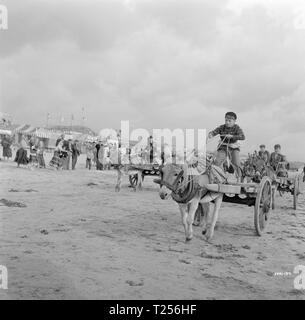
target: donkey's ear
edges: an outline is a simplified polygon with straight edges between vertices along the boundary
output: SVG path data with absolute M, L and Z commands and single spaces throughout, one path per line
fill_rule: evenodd
M 154 179 L 153 182 L 157 184 L 161 185 L 161 179 Z

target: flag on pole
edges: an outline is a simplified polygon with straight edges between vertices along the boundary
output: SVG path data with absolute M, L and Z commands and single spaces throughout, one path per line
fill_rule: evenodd
M 85 114 L 85 109 L 83 106 L 82 111 L 82 115 L 83 113 L 82 119 L 84 123 L 86 120 L 87 120 Z

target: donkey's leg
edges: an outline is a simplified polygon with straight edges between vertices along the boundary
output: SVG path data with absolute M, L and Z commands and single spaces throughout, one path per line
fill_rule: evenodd
M 142 190 L 143 176 L 141 171 L 138 171 L 138 190 Z
M 213 212 L 212 220 L 211 221 L 209 225 L 208 223 L 207 233 L 206 231 L 206 236 L 207 240 L 209 240 L 213 237 L 214 233 L 215 226 L 218 219 L 219 211 L 222 203 L 223 195 L 224 194 L 220 194 L 215 200 L 215 204 Z
M 188 209 L 188 205 L 186 204 L 179 204 L 179 208 L 181 215 L 182 223 L 184 227 L 186 238 L 187 241 L 188 233 L 187 225 Z
M 196 211 L 198 207 L 199 201 L 199 197 L 195 198 L 189 203 L 188 209 L 187 224 L 187 235 L 186 240 L 189 241 L 193 238 L 193 228 L 192 228 Z
M 117 176 L 117 183 L 115 187 L 115 191 L 118 192 L 121 190 L 122 177 L 122 173 L 121 169 L 118 168 L 117 171 L 118 175 Z
M 205 235 L 207 231 L 207 228 L 209 220 L 211 209 L 210 203 L 201 203 L 203 210 L 204 213 L 201 224 L 202 230 L 202 234 Z

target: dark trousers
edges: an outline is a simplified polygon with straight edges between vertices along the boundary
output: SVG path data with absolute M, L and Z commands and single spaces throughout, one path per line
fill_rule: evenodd
M 86 168 L 90 168 L 88 169 L 91 170 L 92 162 L 92 160 L 87 158 L 86 161 Z
M 233 165 L 234 165 L 237 167 L 237 171 L 238 177 L 240 177 L 242 176 L 240 160 L 240 150 L 238 149 L 234 149 L 230 148 L 228 149 L 229 155 L 229 157 Z M 217 153 L 215 164 L 219 166 L 222 166 L 227 156 L 227 151 L 223 149 L 219 149 Z
M 103 170 L 103 165 L 97 158 L 96 165 L 96 169 L 99 170 Z
M 77 158 L 79 157 L 75 156 L 72 156 L 72 170 L 75 170 L 76 162 L 77 164 Z

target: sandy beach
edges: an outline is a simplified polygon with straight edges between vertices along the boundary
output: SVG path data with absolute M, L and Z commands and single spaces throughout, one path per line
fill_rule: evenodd
M 35 169 L 17 168 L 14 162 L 0 162 L 1 193 L 0 199 L 15 202 L 15 207 L 9 202 L 2 201 L 0 208 L 0 264 L 8 268 L 8 290 L 0 290 L 0 299 L 305 299 L 305 292 L 294 289 L 294 266 L 305 265 L 305 206 L 304 195 L 299 199 L 302 203 L 297 211 L 292 210 L 292 196 L 286 194 L 282 199 L 278 194 L 276 208 L 272 214 L 267 230 L 263 237 L 256 237 L 253 222 L 253 208 L 224 203 L 221 209 L 219 223 L 212 243 L 206 242 L 199 227 L 195 228 L 193 242 L 185 244 L 184 233 L 177 205 L 171 200 L 163 201 L 159 198 L 157 185 L 152 182 L 153 177 L 145 177 L 143 191 L 135 192 L 128 186 L 128 180 L 125 176 L 121 192 L 115 194 L 116 171 L 85 170 L 85 158 L 80 156 L 76 171 L 56 171 L 45 169 Z M 275 275 L 276 271 L 292 273 L 287 275 Z

